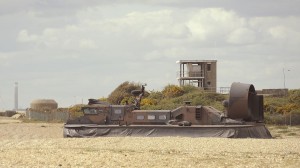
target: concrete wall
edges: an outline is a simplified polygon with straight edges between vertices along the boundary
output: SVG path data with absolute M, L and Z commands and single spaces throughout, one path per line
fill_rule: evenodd
M 0 111 L 0 116 L 10 117 L 18 113 L 18 111 L 11 110 L 7 110 L 5 111 Z
M 284 96 L 288 95 L 288 89 L 263 89 L 262 92 L 264 94 L 270 94 L 274 96 Z
M 216 62 L 209 62 L 209 63 L 205 63 L 205 75 L 204 88 L 205 88 L 212 91 L 216 92 L 217 86 L 217 66 Z M 210 64 L 210 70 L 208 70 L 208 64 Z
M 65 122 L 67 121 L 69 117 L 69 114 L 66 110 L 65 112 L 61 111 L 44 112 L 33 111 L 27 110 L 26 113 L 26 118 L 34 120 L 45 121 L 60 121 Z
M 288 89 L 262 89 L 261 91 L 257 91 L 258 94 L 261 94 L 268 95 L 281 97 L 289 95 L 288 94 Z

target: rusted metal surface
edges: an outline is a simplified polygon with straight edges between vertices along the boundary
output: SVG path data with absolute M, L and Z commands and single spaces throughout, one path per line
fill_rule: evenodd
M 263 102 L 263 97 L 256 94 L 255 87 L 251 84 L 237 83 L 233 83 L 231 86 L 230 92 L 228 109 L 227 114 L 228 117 L 234 119 L 242 119 L 246 121 L 263 120 L 263 114 L 262 110 Z

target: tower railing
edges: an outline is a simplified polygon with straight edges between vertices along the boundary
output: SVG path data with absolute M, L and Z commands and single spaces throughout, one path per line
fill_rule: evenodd
M 178 71 L 177 74 L 177 78 L 186 77 L 204 77 L 204 71 L 193 71 L 195 72 L 191 71 L 187 72 L 182 72 Z

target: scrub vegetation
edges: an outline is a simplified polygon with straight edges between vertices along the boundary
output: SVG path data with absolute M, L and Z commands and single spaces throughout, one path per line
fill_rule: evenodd
M 222 104 L 222 101 L 228 99 L 228 95 L 221 94 L 203 91 L 193 86 L 188 86 L 166 85 L 162 91 L 147 91 L 144 96 L 141 103 L 141 109 L 151 109 L 155 110 L 170 109 L 174 109 L 184 104 L 185 101 L 190 101 L 191 105 L 195 105 L 212 106 L 217 109 L 221 111 L 225 110 Z M 300 89 L 295 90 L 290 90 L 287 96 L 283 97 L 279 97 L 267 96 L 264 97 L 264 104 L 265 120 L 267 124 L 287 124 L 300 125 Z M 125 104 L 125 102 L 130 104 L 134 99 L 134 95 L 133 97 L 130 90 L 137 90 L 141 88 L 141 84 L 127 81 L 118 86 L 108 97 L 107 99 L 101 99 L 107 101 L 112 104 Z
M 277 124 L 286 125 L 290 124 L 295 125 L 299 125 L 300 123 L 300 89 L 295 89 L 297 90 L 289 90 L 288 95 L 284 97 L 274 97 L 270 96 L 264 97 L 264 103 L 265 119 L 266 123 L 271 124 Z
M 201 105 L 212 106 L 222 111 L 223 111 L 222 101 L 228 98 L 228 96 L 220 94 L 210 92 L 206 92 L 197 88 L 193 86 L 185 86 L 181 87 L 176 85 L 166 85 L 162 91 L 146 91 L 144 96 L 141 102 L 141 109 L 151 109 L 156 110 L 169 109 L 173 109 L 184 104 L 185 101 L 190 101 L 192 105 Z M 125 82 L 120 85 L 108 96 L 107 101 L 112 104 L 125 104 L 126 100 L 129 104 L 133 102 L 134 96 L 130 93 L 132 89 L 133 90 L 138 90 L 141 88 L 141 84 L 135 83 Z

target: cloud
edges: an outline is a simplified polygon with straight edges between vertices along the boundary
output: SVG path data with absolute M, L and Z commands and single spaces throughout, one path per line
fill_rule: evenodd
M 119 1 L 105 3 L 76 1 L 72 3 L 52 1 L 33 2 L 32 6 L 21 4 L 25 9 L 20 12 L 6 12 L 6 17 L 1 17 L 5 30 L 4 37 L 1 42 L 11 41 L 6 45 L 15 50 L 6 50 L 7 47 L 0 46 L 0 78 L 6 86 L 15 81 L 19 81 L 20 85 L 26 93 L 24 107 L 30 100 L 46 96 L 62 100 L 64 106 L 73 103 L 74 96 L 87 98 L 94 97 L 105 97 L 117 86 L 125 80 L 148 83 L 148 89 L 160 90 L 165 85 L 169 83 L 177 84 L 176 73 L 178 66 L 175 61 L 182 59 L 210 60 L 214 59 L 218 60 L 218 87 L 229 86 L 233 81 L 248 82 L 257 84 L 259 88 L 281 87 L 282 67 L 293 67 L 290 74 L 292 78 L 292 72 L 300 71 L 297 65 L 299 61 L 300 20 L 299 16 L 246 16 L 235 10 L 236 6 L 212 7 L 192 7 L 192 3 L 199 5 L 198 1 L 192 1 L 181 8 L 182 1 L 170 2 L 148 1 L 144 3 L 136 1 L 129 4 Z M 18 25 L 12 29 L 5 27 L 5 23 Z M 297 87 L 298 79 L 293 79 L 292 87 Z M 64 13 L 64 9 L 70 11 Z
M 97 48 L 94 41 L 89 39 L 82 39 L 82 41 L 81 41 L 79 46 L 81 47 L 79 48 L 88 49 L 93 49 Z
M 139 12 L 135 11 L 116 17 L 104 18 L 102 8 L 96 7 L 79 11 L 77 17 L 78 23 L 72 24 L 68 24 L 62 27 L 45 28 L 41 34 L 29 34 L 27 30 L 20 31 L 18 38 L 18 42 L 33 42 L 37 45 L 49 49 L 60 49 L 64 51 L 84 51 L 93 49 L 97 49 L 100 54 L 108 54 L 112 57 L 120 57 L 118 52 L 114 48 L 121 50 L 125 56 L 137 57 L 141 56 L 148 60 L 151 57 L 157 57 L 165 55 L 164 52 L 173 48 L 181 48 L 182 52 L 181 55 L 187 54 L 186 52 L 195 50 L 195 47 L 206 48 L 219 48 L 221 46 L 243 45 L 246 53 L 249 48 L 257 50 L 263 50 L 266 52 L 269 46 L 265 47 L 262 46 L 277 42 L 277 45 L 284 44 L 284 40 L 288 39 L 292 43 L 297 43 L 299 38 L 291 38 L 300 33 L 298 31 L 299 25 L 294 25 L 290 28 L 291 23 L 296 22 L 300 18 L 289 18 L 289 22 L 285 23 L 284 18 L 269 17 L 265 18 L 254 18 L 246 19 L 233 12 L 220 8 L 216 8 L 185 10 L 178 10 L 175 15 L 174 9 L 162 10 L 147 12 Z M 133 53 L 140 53 L 144 55 L 133 55 Z M 179 14 L 181 19 L 176 19 Z M 283 25 L 277 24 L 283 22 Z M 255 43 L 255 46 L 249 46 Z M 193 45 L 198 44 L 198 46 Z
M 256 33 L 250 29 L 248 28 L 240 28 L 238 29 L 237 29 L 233 31 L 228 35 L 227 40 L 228 43 L 237 44 L 254 44 L 252 43 L 256 42 Z
M 18 38 L 17 36 L 17 41 L 20 42 L 36 42 L 38 40 L 38 36 L 36 35 L 29 35 L 27 30 L 21 30 L 19 33 Z
M 193 37 L 200 39 L 198 40 L 206 41 L 210 39 L 214 39 L 218 38 L 218 40 L 222 39 L 222 37 L 233 30 L 240 27 L 244 25 L 245 23 L 244 19 L 238 16 L 233 12 L 231 11 L 227 11 L 221 8 L 210 8 L 206 9 L 202 9 L 198 10 L 191 14 L 191 16 L 187 24 L 191 32 L 193 33 Z
M 128 57 L 132 60 L 143 58 L 146 60 L 150 60 L 168 55 L 168 51 L 173 51 L 174 55 L 178 58 L 182 57 L 200 49 L 208 52 L 215 52 L 223 47 L 230 46 L 225 53 L 240 51 L 244 49 L 244 53 L 249 52 L 254 54 L 253 50 L 263 53 L 272 52 L 273 48 L 269 45 L 275 43 L 279 46 L 288 42 L 293 46 L 299 42 L 299 25 L 294 23 L 300 19 L 296 17 L 289 17 L 287 21 L 283 21 L 287 18 L 266 17 L 252 18 L 243 18 L 233 11 L 229 11 L 222 8 L 192 9 L 194 10 L 177 10 L 173 9 L 141 12 L 133 11 L 117 17 L 104 17 L 102 9 L 98 7 L 90 8 L 79 11 L 76 19 L 78 23 L 67 24 L 62 27 L 49 27 L 42 30 L 40 34 L 28 33 L 28 30 L 20 30 L 17 41 L 23 43 L 33 43 L 38 47 L 48 50 L 61 50 L 61 52 L 69 51 L 88 52 L 94 58 L 97 52 L 100 55 L 109 55 L 114 58 L 123 58 Z M 288 52 L 294 52 L 298 53 L 298 49 L 292 49 Z M 74 56 L 73 54 L 66 54 L 65 57 Z M 180 51 L 177 54 L 174 50 Z M 238 48 L 233 45 L 239 45 Z M 227 54 L 230 60 L 230 54 Z M 180 19 L 177 19 L 180 14 Z

